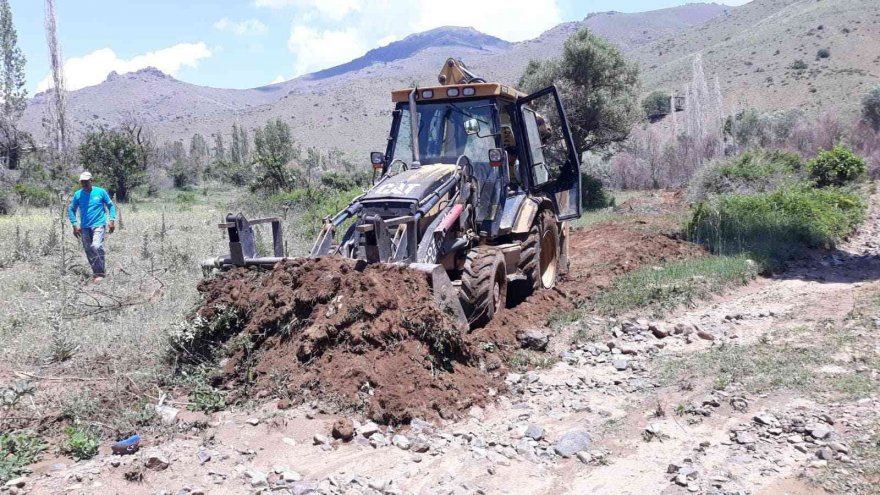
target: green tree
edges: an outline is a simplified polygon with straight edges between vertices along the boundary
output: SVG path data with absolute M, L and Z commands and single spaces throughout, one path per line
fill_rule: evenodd
M 197 133 L 192 136 L 190 143 L 189 156 L 189 161 L 193 174 L 201 178 L 205 173 L 209 166 L 209 160 L 210 152 L 206 139 L 200 134 Z
M 226 152 L 222 133 L 218 132 L 218 133 L 214 135 L 214 142 L 213 157 L 216 162 L 220 162 L 226 160 Z
M 880 84 L 874 88 L 863 98 L 862 105 L 862 115 L 865 121 L 869 123 L 874 130 L 880 131 Z
M 646 117 L 650 118 L 661 115 L 669 114 L 671 106 L 670 101 L 670 95 L 660 91 L 654 91 L 644 98 L 642 102 L 642 106 Z
M 237 165 L 248 165 L 250 161 L 249 138 L 246 130 L 242 127 L 234 123 L 232 129 L 232 133 L 230 149 L 230 160 Z
M 30 140 L 30 135 L 18 129 L 18 123 L 26 107 L 27 91 L 25 87 L 26 82 L 24 72 L 26 60 L 17 43 L 17 34 L 13 22 L 12 14 L 8 0 L 0 0 L 0 56 L 3 60 L 0 64 L 0 102 L 2 102 L 2 114 L 0 114 L 0 152 L 6 157 L 9 168 L 13 169 L 17 168 L 24 144 Z
M 531 92 L 556 83 L 566 109 L 574 140 L 579 152 L 604 149 L 611 144 L 625 140 L 628 136 L 632 126 L 640 117 L 638 101 L 639 83 L 639 74 L 637 66 L 628 62 L 615 46 L 587 30 L 583 29 L 573 35 L 565 42 L 562 57 L 543 61 L 531 60 L 520 80 L 519 85 L 524 91 Z
M 84 168 L 88 169 L 95 175 L 98 183 L 106 186 L 109 191 L 115 195 L 117 200 L 121 202 L 127 201 L 131 190 L 136 187 L 146 182 L 147 158 L 143 148 L 138 145 L 129 133 L 112 130 L 100 129 L 87 134 L 78 150 L 79 159 Z
M 299 159 L 300 151 L 293 139 L 289 125 L 280 119 L 266 122 L 265 128 L 256 128 L 254 137 L 256 176 L 252 188 L 279 191 L 289 189 L 296 185 L 296 175 L 289 165 L 292 160 Z

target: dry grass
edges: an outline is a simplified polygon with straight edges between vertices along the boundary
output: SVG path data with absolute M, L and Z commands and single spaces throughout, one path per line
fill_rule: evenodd
M 176 192 L 155 200 L 120 205 L 121 227 L 106 241 L 108 278 L 100 285 L 93 285 L 86 259 L 66 220 L 62 220 L 61 208 L 22 210 L 11 216 L 0 217 L 0 283 L 4 288 L 5 303 L 0 308 L 0 387 L 23 381 L 35 384 L 34 402 L 20 405 L 12 416 L 20 419 L 1 426 L 12 429 L 24 427 L 52 411 L 79 410 L 72 420 L 102 425 L 106 434 L 114 437 L 151 420 L 144 406 L 155 402 L 169 390 L 160 387 L 171 382 L 166 357 L 168 331 L 184 319 L 198 301 L 197 285 L 202 276 L 199 261 L 228 252 L 224 233 L 216 226 L 229 203 L 243 204 L 236 190 L 204 190 L 179 200 Z M 291 254 L 301 254 L 307 246 L 299 232 L 289 231 L 285 236 Z

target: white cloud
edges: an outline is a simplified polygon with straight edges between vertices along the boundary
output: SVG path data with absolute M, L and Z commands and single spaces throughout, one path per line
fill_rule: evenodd
M 254 0 L 253 5 L 259 7 L 277 8 L 294 7 L 314 10 L 323 17 L 333 20 L 340 20 L 352 13 L 361 11 L 364 5 L 363 0 Z
M 365 54 L 366 48 L 355 29 L 334 31 L 334 30 L 319 31 L 305 25 L 293 25 L 288 42 L 288 48 L 295 56 L 294 72 L 296 76 L 341 64 Z
M 93 85 L 98 84 L 104 80 L 109 72 L 115 71 L 121 74 L 152 66 L 174 77 L 184 67 L 197 67 L 199 61 L 212 55 L 211 51 L 204 42 L 197 43 L 183 43 L 167 48 L 139 55 L 127 60 L 118 57 L 110 47 L 97 50 L 81 57 L 75 57 L 67 59 L 64 64 L 65 81 L 68 90 L 74 90 Z M 37 86 L 37 91 L 43 91 L 51 87 L 51 75 L 47 75 Z
M 279 84 L 277 83 L 285 82 L 287 79 L 282 75 L 278 75 L 269 83 L 272 84 Z
M 214 28 L 221 31 L 228 31 L 240 36 L 249 36 L 265 34 L 268 30 L 267 26 L 257 19 L 251 19 L 240 21 L 232 21 L 225 17 L 214 23 Z

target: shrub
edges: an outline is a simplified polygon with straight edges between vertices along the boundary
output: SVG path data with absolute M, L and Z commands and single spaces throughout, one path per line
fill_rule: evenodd
M 721 253 L 752 252 L 760 256 L 777 260 L 784 258 L 792 251 L 802 247 L 832 247 L 851 232 L 863 221 L 866 208 L 865 202 L 854 193 L 840 188 L 815 189 L 805 184 L 797 184 L 769 193 L 745 195 L 725 195 L 698 204 L 687 227 L 687 231 L 692 240 L 706 244 L 714 251 Z
M 642 107 L 647 118 L 670 113 L 670 95 L 660 91 L 653 92 L 643 99 L 642 103 Z
M 879 85 L 866 94 L 862 102 L 862 116 L 872 127 L 876 131 L 880 131 L 880 85 Z
M 364 187 L 370 183 L 370 176 L 366 173 L 344 173 L 331 171 L 324 174 L 321 178 L 321 186 L 334 191 L 348 191 L 360 187 Z
M 90 459 L 97 454 L 100 443 L 100 436 L 91 428 L 76 426 L 70 426 L 63 431 L 67 437 L 61 447 L 62 452 L 70 455 L 76 460 L 85 460 Z
M 827 48 L 823 48 L 818 50 L 817 55 L 817 59 L 825 59 L 830 58 L 831 54 L 831 50 Z
M 807 167 L 810 178 L 814 180 L 818 187 L 840 186 L 857 181 L 865 175 L 867 168 L 866 161 L 842 146 L 838 145 L 829 151 L 824 150 L 813 160 L 808 163 Z
M 37 187 L 28 184 L 20 183 L 14 186 L 13 189 L 14 193 L 18 196 L 19 204 L 27 204 L 31 206 L 42 207 L 48 206 L 52 204 L 53 198 L 52 194 L 43 188 Z
M 800 155 L 780 150 L 756 150 L 710 164 L 695 179 L 691 188 L 691 196 L 697 199 L 705 199 L 710 196 L 730 193 L 747 194 L 773 191 L 785 183 L 792 183 L 799 179 L 803 167 Z
M 587 210 L 592 210 L 613 207 L 615 203 L 614 197 L 605 189 L 601 180 L 587 173 L 581 173 L 581 195 L 582 207 Z
M 198 180 L 198 174 L 191 166 L 191 165 L 182 160 L 175 160 L 174 162 L 168 170 L 168 175 L 172 180 L 174 187 L 178 189 L 187 189 L 197 184 Z
M 33 432 L 20 432 L 18 433 L 6 433 L 0 434 L 0 483 L 3 483 L 24 473 L 27 466 L 33 463 L 45 448 L 44 444 Z
M 797 71 L 801 71 L 805 70 L 809 68 L 808 64 L 803 60 L 801 59 L 796 59 L 790 66 L 791 69 Z

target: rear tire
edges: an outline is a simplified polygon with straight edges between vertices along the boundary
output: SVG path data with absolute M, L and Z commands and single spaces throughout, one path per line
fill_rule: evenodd
M 541 221 L 541 244 L 539 260 L 539 264 L 540 286 L 545 289 L 550 289 L 554 287 L 556 283 L 559 271 L 560 238 L 558 225 L 554 214 L 550 210 L 546 210 L 542 212 Z
M 544 210 L 537 215 L 526 239 L 522 242 L 519 269 L 526 278 L 525 288 L 528 292 L 527 296 L 542 288 L 551 288 L 555 286 L 558 273 L 559 245 L 559 231 L 555 216 L 551 210 Z
M 502 308 L 506 300 L 506 272 L 502 253 L 493 247 L 480 246 L 468 252 L 461 278 L 460 299 L 471 328 L 477 328 L 485 325 L 492 319 L 497 311 Z

